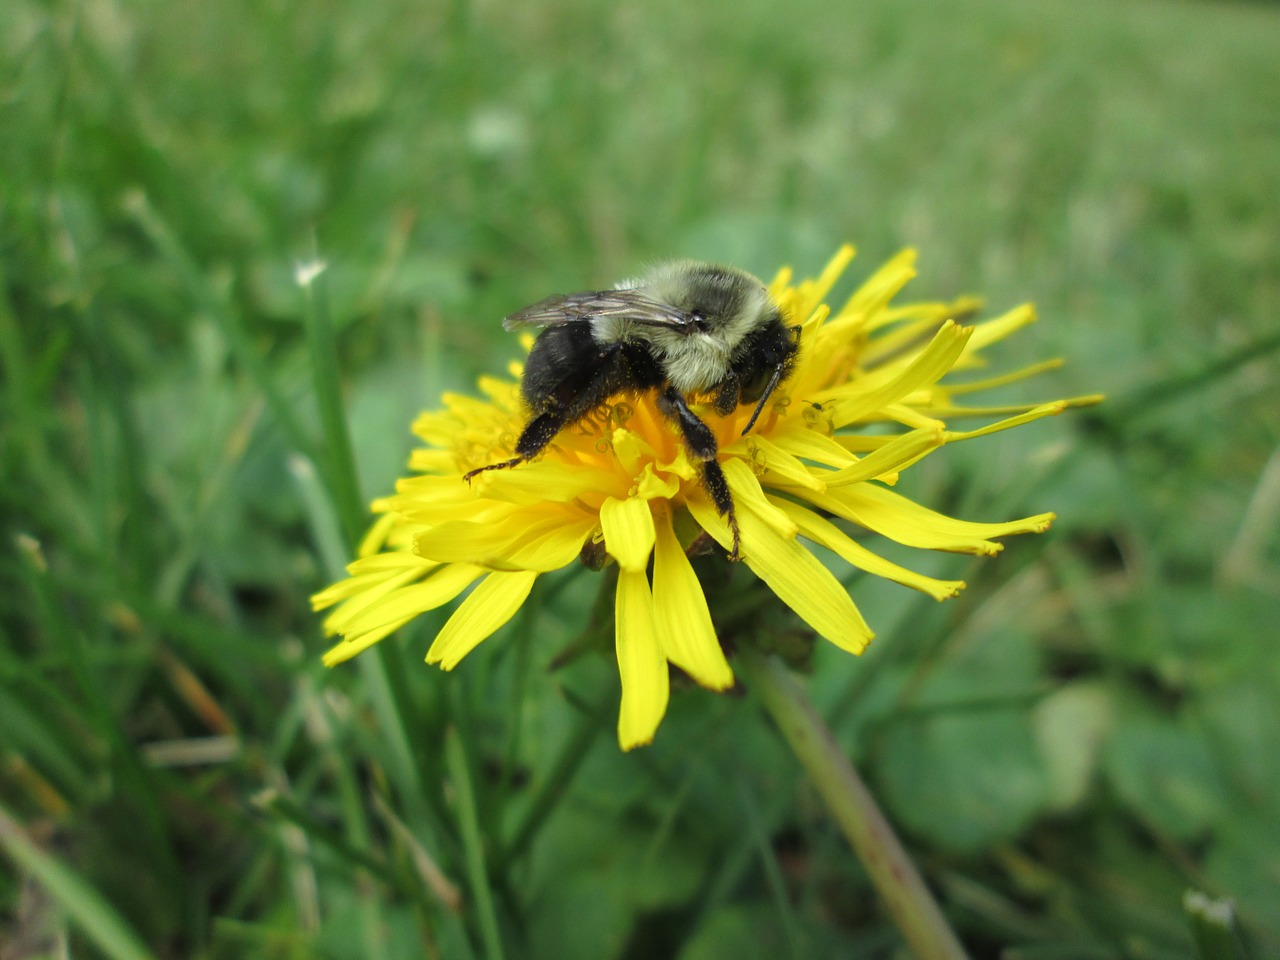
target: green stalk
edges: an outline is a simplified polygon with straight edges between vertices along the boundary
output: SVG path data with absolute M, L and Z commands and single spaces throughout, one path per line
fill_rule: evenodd
M 418 728 L 411 720 L 415 709 L 401 669 L 396 665 L 394 649 L 387 645 L 379 645 L 378 656 L 361 657 L 358 662 L 366 682 L 366 693 L 379 716 L 390 757 L 387 773 L 400 792 L 409 817 L 419 829 L 429 829 L 429 836 L 419 838 L 435 848 L 438 843 L 434 825 L 441 821 L 439 811 L 429 810 L 430 794 L 423 788 L 427 780 L 407 731 Z M 353 548 L 343 537 L 333 501 L 311 462 L 302 456 L 291 458 L 290 468 L 306 508 L 313 536 L 327 577 L 335 580 L 341 578 Z
M 323 433 L 323 449 L 328 456 L 323 476 L 327 480 L 330 502 L 342 532 L 347 554 L 352 555 L 368 522 L 368 514 L 360 489 L 344 405 L 337 344 L 329 310 L 323 264 L 317 256 L 309 266 L 298 268 L 297 279 L 306 296 L 305 318 L 314 387 Z M 395 758 L 391 776 L 403 792 L 407 808 L 419 818 L 427 813 L 422 805 L 424 777 L 408 732 L 421 726 L 415 722 L 416 711 L 393 645 L 380 643 L 374 656 L 361 659 L 368 697 L 391 745 L 391 756 Z M 295 476 L 305 483 L 310 480 L 305 470 L 295 470 Z
M 1095 412 L 1091 418 L 1094 423 L 1100 422 L 1115 432 L 1120 426 L 1167 403 L 1174 402 L 1223 380 L 1247 364 L 1254 362 L 1280 350 L 1280 333 L 1273 332 L 1256 338 L 1223 355 L 1213 357 L 1201 367 L 1163 378 L 1157 382 L 1145 384 L 1127 395 L 1123 395 L 1105 407 L 1105 412 Z
M 922 960 L 965 960 L 966 954 L 886 818 L 798 682 L 781 662 L 748 644 L 740 648 L 737 662 L 746 683 L 755 691 L 805 769 L 824 802 L 864 866 L 910 948 Z
M 307 297 L 306 322 L 315 392 L 323 430 L 324 448 L 328 455 L 326 475 L 331 485 L 331 493 L 337 508 L 338 517 L 350 547 L 358 543 L 367 523 L 365 504 L 360 494 L 353 453 L 343 401 L 342 386 L 338 368 L 337 346 L 329 311 L 323 264 L 318 261 L 307 268 L 298 267 L 299 283 Z
M 464 857 L 478 925 L 483 943 L 486 960 L 503 960 L 504 954 L 490 880 L 485 863 L 484 847 L 476 805 L 476 798 L 464 747 L 456 730 L 451 727 L 446 733 L 444 748 L 446 762 L 456 795 L 459 826 L 464 849 Z
M 1183 897 L 1183 908 L 1189 922 L 1200 960 L 1247 960 L 1248 956 L 1236 917 L 1234 903 L 1228 899 L 1213 899 L 1200 891 L 1188 890 Z
M 323 267 L 318 258 L 308 271 L 299 271 L 298 280 L 306 295 L 306 323 L 315 393 L 323 430 L 324 449 L 329 453 L 328 470 L 321 473 L 329 482 L 330 501 L 345 541 L 344 559 L 336 567 L 329 565 L 330 576 L 340 576 L 345 557 L 352 555 L 370 519 L 362 497 L 343 402 L 336 341 L 329 312 Z M 397 780 L 415 814 L 422 812 L 417 798 L 426 797 L 423 772 L 408 732 L 418 728 L 417 713 L 393 645 L 379 644 L 373 657 L 361 659 L 369 695 L 392 746 L 397 762 Z M 304 483 L 311 482 L 306 470 L 295 470 L 295 475 Z

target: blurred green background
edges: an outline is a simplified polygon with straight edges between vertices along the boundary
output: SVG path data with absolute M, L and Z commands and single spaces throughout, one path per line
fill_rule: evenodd
M 893 555 L 971 586 L 944 606 L 879 580 L 850 583 L 879 640 L 861 660 L 819 648 L 810 688 L 896 821 L 975 957 L 1167 958 L 1195 955 L 1180 900 L 1189 887 L 1236 899 L 1254 957 L 1280 952 L 1280 375 L 1280 10 L 1269 4 L 1012 0 L 762 3 L 404 3 L 6 0 L 0 7 L 0 839 L 0 956 L 27 957 L 497 957 L 475 905 L 490 896 L 508 958 L 891 957 L 900 946 L 865 877 L 751 700 L 679 690 L 654 746 L 622 756 L 613 739 L 617 668 L 604 656 L 549 673 L 548 663 L 581 630 L 597 584 L 590 575 L 551 580 L 528 613 L 449 676 L 421 663 L 441 614 L 334 672 L 318 666 L 325 642 L 307 601 L 348 556 L 327 470 L 306 321 L 332 317 L 364 499 L 389 491 L 409 452 L 412 415 L 517 354 L 498 318 L 546 294 L 610 283 L 656 256 L 689 255 L 811 275 L 845 239 L 861 247 L 844 289 L 904 245 L 921 248 L 921 273 L 904 300 L 982 293 L 993 311 L 1034 299 L 1043 321 L 999 349 L 1001 367 L 1063 355 L 1065 369 L 1007 393 L 1015 401 L 1107 392 L 1108 404 L 939 453 L 904 477 L 905 491 L 935 508 L 980 521 L 1057 510 L 1052 532 L 1012 542 L 998 560 Z M 318 307 L 294 284 L 294 265 L 318 256 L 328 262 Z

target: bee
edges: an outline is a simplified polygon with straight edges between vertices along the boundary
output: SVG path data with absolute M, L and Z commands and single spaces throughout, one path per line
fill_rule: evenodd
M 464 478 L 468 481 L 481 472 L 515 467 L 537 456 L 565 428 L 581 422 L 617 394 L 656 394 L 656 408 L 676 426 L 691 457 L 699 466 L 700 481 L 732 532 L 731 560 L 739 560 L 740 535 L 731 492 L 717 457 L 717 443 L 711 428 L 692 410 L 691 403 L 708 402 L 717 414 L 726 416 L 745 403 L 756 405 L 742 433 L 749 433 L 772 395 L 793 371 L 801 329 L 785 325 L 781 311 L 759 279 L 736 268 L 693 261 L 676 261 L 657 265 L 639 278 L 622 282 L 613 289 L 551 296 L 504 318 L 506 331 L 541 326 L 525 366 L 520 390 L 531 414 L 517 441 L 513 458 L 469 471 Z

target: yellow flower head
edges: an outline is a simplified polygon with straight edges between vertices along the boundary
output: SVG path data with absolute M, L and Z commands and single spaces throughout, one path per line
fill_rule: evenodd
M 617 735 L 624 750 L 651 741 L 668 705 L 668 662 L 714 691 L 732 687 L 734 677 L 714 631 L 706 600 L 673 522 L 682 511 L 726 549 L 732 534 L 707 493 L 677 431 L 648 395 L 620 396 L 581 422 L 563 430 L 538 460 L 463 481 L 466 472 L 508 458 L 526 420 L 514 365 L 511 379 L 482 378 L 483 399 L 446 394 L 445 409 L 420 415 L 413 431 L 429 445 L 411 456 L 413 476 L 399 481 L 396 494 L 373 504 L 379 517 L 345 578 L 312 598 L 317 610 L 340 604 L 325 620 L 326 631 L 344 638 L 325 655 L 330 666 L 357 654 L 424 612 L 449 603 L 473 586 L 432 643 L 425 659 L 448 670 L 510 619 L 525 601 L 538 575 L 570 565 L 590 543 L 617 563 L 616 648 L 623 692 Z M 957 322 L 977 309 L 975 300 L 890 306 L 890 300 L 914 274 L 914 251 L 905 251 L 880 269 L 834 314 L 823 301 L 854 255 L 845 246 L 818 278 L 795 283 L 784 269 L 769 287 L 788 324 L 802 327 L 795 368 L 747 436 L 741 435 L 753 408 L 747 404 L 725 416 L 699 411 L 718 441 L 718 456 L 736 505 L 743 563 L 818 634 L 845 650 L 860 654 L 873 635 L 844 587 L 807 548 L 804 541 L 821 544 L 857 568 L 945 600 L 965 585 L 918 574 L 877 555 L 851 538 L 832 516 L 916 548 L 990 555 L 1002 548 L 993 538 L 1048 529 L 1052 513 L 997 524 L 962 521 L 932 511 L 889 490 L 902 470 L 949 442 L 990 433 L 1097 400 L 1093 396 L 1023 408 L 968 408 L 955 405 L 959 395 L 1025 377 L 1055 365 L 1052 361 L 989 380 L 949 386 L 941 382 L 948 373 L 982 367 L 981 350 L 1035 319 L 1030 305 L 973 327 Z M 948 431 L 945 418 L 977 413 L 1007 417 L 975 431 Z

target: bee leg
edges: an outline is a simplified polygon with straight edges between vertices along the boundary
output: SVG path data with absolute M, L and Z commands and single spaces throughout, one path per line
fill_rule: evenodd
M 687 448 L 694 458 L 700 461 L 703 484 L 720 514 L 726 517 L 732 534 L 732 549 L 728 558 L 734 562 L 740 559 L 740 534 L 732 494 L 722 469 L 716 457 L 718 447 L 714 435 L 710 429 L 690 408 L 683 395 L 673 387 L 669 386 L 658 395 L 658 408 L 679 426 Z
M 474 476 L 487 471 L 512 468 L 531 459 L 543 450 L 551 441 L 565 424 L 566 419 L 562 411 L 551 411 L 536 416 L 526 425 L 517 441 L 515 449 L 517 456 L 505 461 L 476 468 L 464 474 L 463 479 L 469 483 Z
M 740 532 L 736 516 L 734 501 L 722 468 L 717 460 L 713 459 L 702 463 L 702 477 L 704 486 L 710 494 L 718 512 L 726 517 L 732 536 L 732 549 L 728 556 L 729 561 L 740 561 Z
M 663 414 L 675 422 L 680 429 L 689 452 L 699 461 L 707 462 L 715 460 L 718 447 L 715 437 L 709 427 L 693 412 L 682 394 L 672 386 L 668 386 L 658 395 L 658 407 Z
M 733 412 L 739 404 L 741 396 L 741 389 L 739 378 L 732 373 L 721 382 L 716 391 L 713 401 L 713 407 L 718 415 L 727 416 Z
M 474 477 L 481 473 L 493 470 L 506 469 L 513 467 L 525 462 L 526 458 L 522 457 L 516 457 L 508 460 L 493 464 L 482 466 L 469 471 L 463 475 L 463 479 L 469 484 Z
M 547 447 L 568 421 L 565 411 L 557 409 L 539 414 L 528 423 L 519 436 L 515 449 L 521 460 L 531 459 Z

